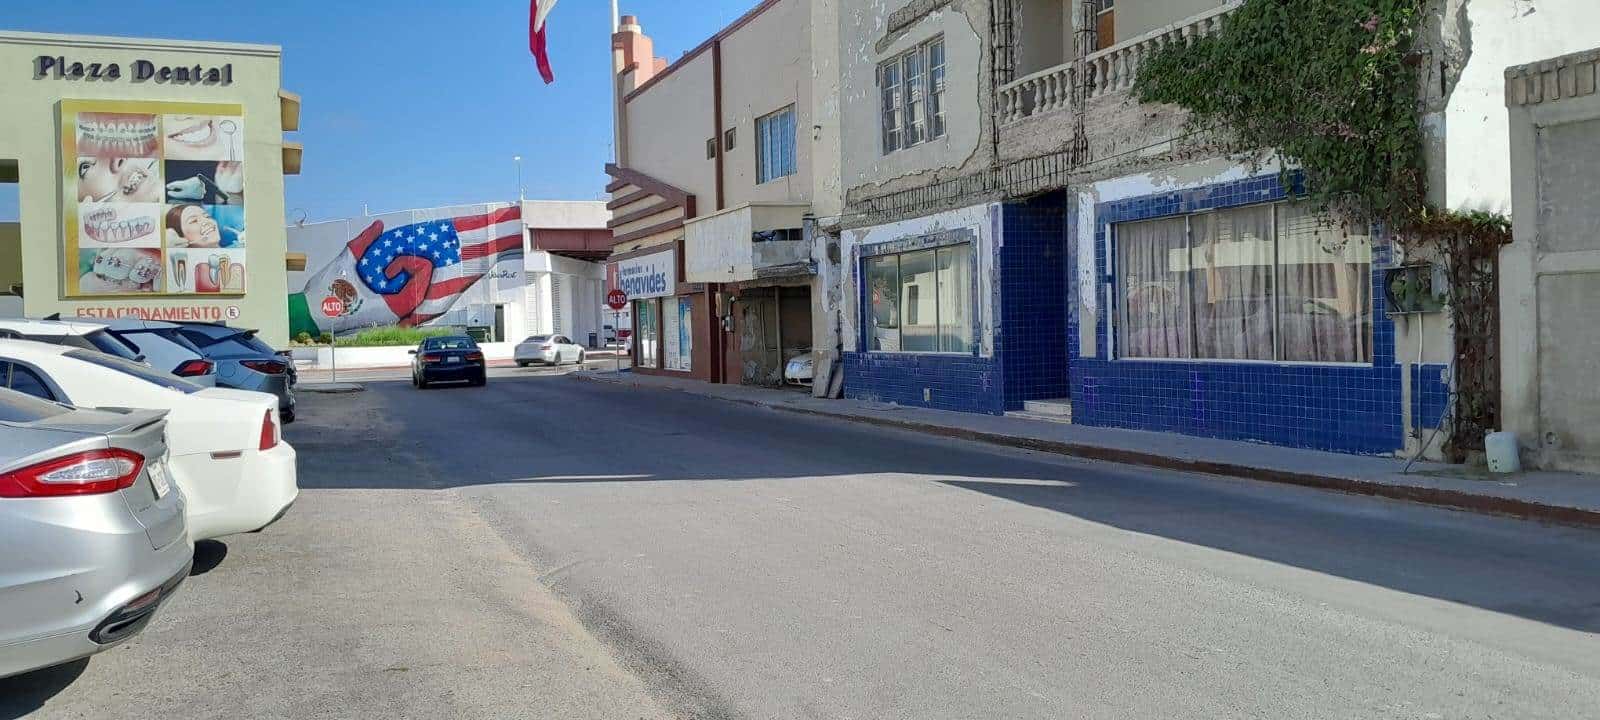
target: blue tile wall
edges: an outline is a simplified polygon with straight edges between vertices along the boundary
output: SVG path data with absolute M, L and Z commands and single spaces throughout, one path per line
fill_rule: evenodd
M 1375 242 L 1372 279 L 1374 304 L 1374 363 L 1370 365 L 1319 365 L 1258 363 L 1109 360 L 1108 320 L 1116 310 L 1097 303 L 1096 358 L 1082 358 L 1077 344 L 1076 318 L 1069 318 L 1068 352 L 1070 356 L 1074 422 L 1087 425 L 1132 428 L 1350 453 L 1383 454 L 1399 449 L 1403 443 L 1400 366 L 1395 363 L 1393 323 L 1384 313 L 1381 285 L 1382 268 L 1390 262 L 1387 242 Z M 1294 176 L 1288 186 L 1275 174 L 1200 188 L 1104 203 L 1096 206 L 1095 263 L 1098 297 L 1106 298 L 1105 285 L 1111 283 L 1108 266 L 1108 229 L 1111 224 L 1241 205 L 1275 201 L 1303 192 L 1302 179 Z
M 1411 410 L 1414 427 L 1425 432 L 1439 426 L 1448 405 L 1451 391 L 1448 376 L 1448 366 L 1441 364 L 1410 365 L 1411 375 Z
M 1070 391 L 1067 337 L 1070 275 L 1067 254 L 1066 195 L 1057 192 L 1002 206 L 1002 244 L 999 255 L 1000 317 L 995 347 L 1003 375 L 1004 405 L 1007 410 L 1021 409 L 1025 400 L 1068 397 Z
M 890 353 L 844 353 L 844 396 L 854 399 L 897 403 L 902 405 L 965 412 L 1001 414 L 1005 411 L 1000 368 L 994 359 L 965 355 Z M 924 388 L 929 391 L 929 400 L 924 400 Z

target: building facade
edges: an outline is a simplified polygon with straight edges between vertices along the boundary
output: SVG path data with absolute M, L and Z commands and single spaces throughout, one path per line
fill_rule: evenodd
M 291 334 L 304 341 L 329 333 L 344 334 L 386 324 L 465 328 L 481 334 L 486 342 L 518 342 L 531 335 L 563 334 L 582 344 L 593 338 L 596 347 L 615 340 L 614 321 L 603 309 L 604 267 L 599 261 L 609 254 L 611 236 L 604 226 L 608 216 L 603 202 L 529 200 L 520 203 L 487 203 L 411 210 L 322 222 L 297 224 L 288 228 L 289 250 L 305 262 L 305 270 L 290 273 L 288 302 Z M 327 297 L 337 301 L 339 313 L 324 315 L 322 305 Z M 478 219 L 489 219 L 486 229 L 501 228 L 492 234 L 472 229 Z M 481 241 L 474 250 L 474 232 Z
M 813 350 L 814 299 L 821 293 L 807 217 L 813 215 L 815 122 L 812 76 L 812 5 L 804 0 L 770 0 L 760 4 L 670 65 L 653 57 L 653 45 L 633 16 L 625 16 L 613 43 L 617 85 L 618 162 L 609 166 L 614 254 L 607 273 L 613 285 L 627 292 L 633 305 L 635 370 L 684 376 L 715 382 L 780 385 L 787 360 Z
M 841 180 L 839 315 L 847 397 L 992 414 L 1019 412 L 1090 425 L 1160 431 L 1352 453 L 1438 453 L 1437 434 L 1457 391 L 1455 322 L 1447 308 L 1389 308 L 1383 288 L 1391 273 L 1438 265 L 1438 258 L 1405 253 L 1379 228 L 1342 228 L 1304 202 L 1300 175 L 1261 157 L 1233 157 L 1186 128 L 1186 115 L 1175 107 L 1142 105 L 1132 93 L 1141 62 L 1161 45 L 1222 31 L 1240 3 L 1200 0 L 898 2 L 846 0 L 839 9 Z M 1452 0 L 1431 4 L 1418 54 L 1431 202 L 1451 210 L 1511 210 L 1508 135 L 1497 116 L 1505 91 L 1498 80 L 1504 67 L 1591 44 L 1581 31 L 1595 21 L 1593 6 L 1575 0 L 1543 3 L 1537 13 L 1505 13 L 1491 3 Z M 1525 371 L 1507 392 L 1533 394 Z
M 284 175 L 299 173 L 302 147 L 283 136 L 299 127 L 300 98 L 280 89 L 280 50 L 276 46 L 0 32 L 0 94 L 7 108 L 0 115 L 0 182 L 18 183 L 20 222 L 0 227 L 0 293 L 21 294 L 21 312 L 29 316 L 138 317 L 221 321 L 259 329 L 264 340 L 281 347 L 289 340 L 283 308 L 288 263 L 284 217 Z

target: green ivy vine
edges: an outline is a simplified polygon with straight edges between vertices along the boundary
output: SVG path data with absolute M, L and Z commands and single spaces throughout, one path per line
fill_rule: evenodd
M 1418 71 L 1412 55 L 1423 10 L 1422 0 L 1248 0 L 1226 20 L 1220 33 L 1163 46 L 1143 62 L 1134 90 L 1142 102 L 1174 104 L 1189 110 L 1191 129 L 1218 129 L 1216 135 L 1238 152 L 1268 149 L 1299 163 L 1311 199 L 1353 221 L 1381 221 L 1394 227 L 1410 223 L 1426 206 L 1422 131 L 1418 116 Z

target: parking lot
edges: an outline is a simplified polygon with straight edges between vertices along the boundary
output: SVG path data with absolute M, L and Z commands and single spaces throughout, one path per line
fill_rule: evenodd
M 625 672 L 541 582 L 540 571 L 453 493 L 435 490 L 462 481 L 407 436 L 389 433 L 397 426 L 354 396 L 304 393 L 302 419 L 286 428 L 285 438 L 299 448 L 302 495 L 289 515 L 265 531 L 198 543 L 194 573 L 143 634 L 107 653 L 52 670 L 0 681 L 0 717 L 46 717 L 325 718 L 552 717 L 642 718 L 663 716 L 633 676 Z M 469 403 L 503 387 L 430 390 L 424 397 Z M 491 382 L 549 374 L 551 369 L 496 369 Z M 353 490 L 358 478 L 375 479 L 403 475 L 393 488 Z
M 285 434 L 300 452 L 301 497 L 286 519 L 264 531 L 200 544 L 195 574 L 142 636 L 85 663 L 0 683 L 0 717 L 390 718 L 925 717 L 1328 717 L 1475 717 L 1578 718 L 1600 703 L 1599 592 L 1593 532 L 1464 514 L 1380 500 L 1075 460 L 799 417 L 677 393 L 580 382 L 544 369 L 496 369 L 487 386 L 418 391 L 399 377 L 350 394 L 303 394 L 302 417 Z

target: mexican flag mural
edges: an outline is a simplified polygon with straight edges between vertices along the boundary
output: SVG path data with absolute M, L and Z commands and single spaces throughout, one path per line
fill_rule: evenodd
M 301 289 L 289 296 L 290 337 L 342 334 L 377 326 L 416 326 L 442 319 L 503 262 L 513 274 L 521 268 L 524 234 L 520 205 L 492 204 L 395 213 L 288 228 L 289 250 L 307 255 L 307 272 L 290 274 L 291 289 L 303 278 Z

